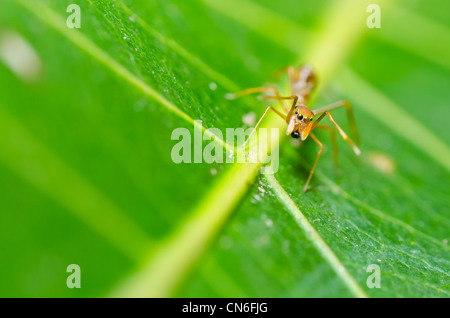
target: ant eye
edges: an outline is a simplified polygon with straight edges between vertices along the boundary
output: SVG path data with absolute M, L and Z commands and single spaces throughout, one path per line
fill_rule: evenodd
M 301 121 L 303 119 L 303 115 L 302 114 L 298 117 Z
M 311 121 L 314 119 L 311 117 L 310 120 Z
M 298 115 L 298 112 L 296 110 L 295 114 Z

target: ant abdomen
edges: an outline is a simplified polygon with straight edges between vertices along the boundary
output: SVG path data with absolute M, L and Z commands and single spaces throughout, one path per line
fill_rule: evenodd
M 304 65 L 296 72 L 298 72 L 295 76 L 294 80 L 291 85 L 292 95 L 301 96 L 303 100 L 299 100 L 298 102 L 305 103 L 309 97 L 316 83 L 316 77 L 314 72 L 312 68 L 308 65 Z

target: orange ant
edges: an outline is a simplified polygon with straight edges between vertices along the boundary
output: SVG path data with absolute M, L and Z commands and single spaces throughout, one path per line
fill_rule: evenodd
M 348 142 L 356 154 L 360 155 L 361 151 L 336 122 L 330 112 L 331 111 L 341 107 L 345 107 L 351 132 L 354 139 L 359 145 L 359 135 L 351 104 L 345 100 L 339 101 L 312 111 L 306 104 L 316 83 L 316 77 L 312 69 L 309 65 L 304 65 L 296 69 L 292 67 L 288 67 L 288 71 L 290 83 L 291 96 L 280 96 L 279 92 L 273 87 L 262 87 L 246 89 L 233 95 L 234 99 L 248 94 L 257 93 L 273 92 L 275 96 L 264 96 L 264 99 L 277 99 L 286 113 L 285 115 L 271 106 L 267 107 L 264 113 L 254 128 L 243 146 L 246 145 L 269 110 L 273 111 L 278 115 L 285 120 L 288 125 L 286 133 L 294 138 L 301 138 L 302 142 L 310 136 L 317 143 L 320 148 L 303 190 L 305 193 L 308 189 L 308 186 L 316 168 L 317 163 L 323 151 L 323 145 L 312 132 L 316 128 L 326 129 L 331 133 L 334 161 L 337 166 L 338 159 L 338 152 L 335 132 L 331 126 L 320 124 L 319 123 L 326 115 L 335 126 L 344 140 Z M 292 105 L 290 109 L 283 103 L 283 100 L 293 100 Z M 313 118 L 319 116 L 317 120 L 313 122 Z

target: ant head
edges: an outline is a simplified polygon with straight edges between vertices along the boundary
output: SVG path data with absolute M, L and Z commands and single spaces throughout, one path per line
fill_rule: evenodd
M 287 130 L 287 134 L 290 134 L 293 138 L 297 138 L 301 137 L 302 142 L 307 138 L 311 130 L 313 123 L 312 121 L 314 116 L 313 112 L 306 106 L 302 105 L 297 105 L 299 106 L 295 106 L 295 112 L 290 118 Z
M 295 113 L 297 120 L 302 122 L 305 124 L 307 124 L 313 120 L 314 115 L 312 111 L 306 106 L 302 105 L 299 105 L 295 106 Z

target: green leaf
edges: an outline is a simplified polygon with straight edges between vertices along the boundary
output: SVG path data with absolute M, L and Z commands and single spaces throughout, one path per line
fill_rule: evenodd
M 368 29 L 365 23 L 369 1 L 265 1 L 243 0 L 135 1 L 79 0 L 82 17 L 82 29 L 69 29 L 66 24 L 68 0 L 15 0 L 0 4 L 0 169 L 1 235 L 3 259 L 0 272 L 1 296 L 36 297 L 160 296 L 203 297 L 449 297 L 449 244 L 449 134 L 446 128 L 449 72 L 448 19 L 436 4 L 433 10 L 423 0 L 411 7 L 406 1 L 382 2 L 382 29 Z M 314 108 L 345 98 L 353 102 L 362 140 L 362 157 L 356 157 L 346 142 L 339 140 L 340 159 L 339 174 L 334 171 L 328 134 L 317 133 L 326 147 L 308 193 L 301 192 L 317 152 L 317 146 L 309 141 L 298 145 L 283 136 L 286 124 L 275 115 L 264 120 L 264 127 L 280 127 L 280 141 L 271 136 L 272 145 L 280 144 L 280 170 L 274 175 L 260 175 L 261 164 L 175 164 L 171 158 L 173 129 L 185 126 L 192 135 L 202 132 L 224 147 L 223 156 L 236 156 L 225 138 L 226 128 L 245 127 L 242 117 L 248 113 L 262 114 L 268 103 L 249 97 L 231 101 L 224 95 L 245 88 L 270 84 L 286 88 L 286 82 L 273 83 L 272 75 L 278 68 L 309 62 L 317 69 L 320 85 L 310 106 Z M 4 51 L 13 46 L 12 40 L 25 42 L 36 55 L 32 69 L 22 74 L 9 64 Z M 68 264 L 81 265 L 82 289 L 66 288 Z M 381 288 L 368 288 L 371 263 L 380 266 Z M 337 110 L 334 118 L 347 130 L 344 110 Z M 416 37 L 407 24 L 426 30 Z M 207 128 L 219 128 L 224 136 L 216 136 Z

